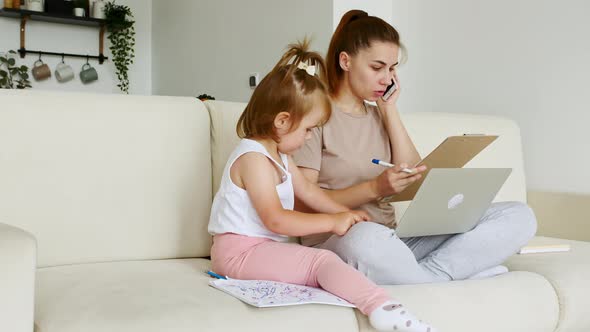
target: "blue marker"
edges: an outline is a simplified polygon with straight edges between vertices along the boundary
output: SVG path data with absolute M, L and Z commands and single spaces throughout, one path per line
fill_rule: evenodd
M 372 163 L 382 166 L 387 167 L 395 167 L 395 165 L 387 162 L 382 161 L 378 159 L 372 159 Z M 407 168 L 404 168 L 400 171 L 410 174 L 414 173 L 413 172 L 412 170 Z
M 206 273 L 211 276 L 216 278 L 219 279 L 227 280 L 227 277 L 222 276 L 211 271 L 207 271 Z

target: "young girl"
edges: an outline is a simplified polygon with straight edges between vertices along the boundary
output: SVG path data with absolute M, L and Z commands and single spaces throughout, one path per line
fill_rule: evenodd
M 352 211 L 330 199 L 321 189 L 306 180 L 295 165 L 289 154 L 301 147 L 313 128 L 326 122 L 330 115 L 331 107 L 326 88 L 320 78 L 325 72 L 323 60 L 317 53 L 307 51 L 308 41 L 290 47 L 274 68 L 259 84 L 237 125 L 238 135 L 243 138 L 227 161 L 219 189 L 214 200 L 208 230 L 214 237 L 211 253 L 213 271 L 237 279 L 263 279 L 322 288 L 356 305 L 369 319 L 372 326 L 379 330 L 435 332 L 433 328 L 415 318 L 398 302 L 390 298 L 387 293 L 331 252 L 287 242 L 289 236 L 302 236 L 319 233 L 345 234 L 353 224 L 369 219 L 364 211 Z M 321 213 L 311 214 L 293 211 L 295 197 Z

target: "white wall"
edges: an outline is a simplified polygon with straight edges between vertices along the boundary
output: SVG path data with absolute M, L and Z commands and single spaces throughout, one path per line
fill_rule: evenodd
M 98 55 L 99 28 L 34 21 L 28 21 L 26 28 L 26 49 L 68 53 Z M 129 72 L 130 82 L 130 94 L 151 94 L 151 0 L 117 0 L 117 4 L 128 5 L 134 14 L 136 23 L 135 29 L 136 31 L 135 62 L 131 67 Z M 75 80 L 61 84 L 57 81 L 53 73 L 56 65 L 61 61 L 61 57 L 51 56 L 43 56 L 43 61 L 48 64 L 52 70 L 52 77 L 48 80 L 37 82 L 31 77 L 33 89 L 94 92 L 99 93 L 120 93 L 113 63 L 109 60 L 100 66 L 97 60 L 90 60 L 90 64 L 96 68 L 100 79 L 87 85 L 82 84 L 78 76 L 80 69 L 87 60 L 74 58 L 65 58 L 65 62 L 73 67 L 76 74 Z M 17 50 L 20 46 L 20 20 L 11 18 L 0 17 L 0 53 L 4 53 L 10 49 Z M 17 58 L 17 63 L 27 65 L 30 69 L 39 56 L 33 55 L 28 55 L 23 59 Z M 109 42 L 105 34 L 105 56 L 110 57 Z
M 521 127 L 529 189 L 590 193 L 590 158 L 584 133 L 590 122 L 590 98 L 586 97 L 590 72 L 590 19 L 590 3 L 584 0 L 557 2 L 547 0 L 493 1 L 447 0 L 443 2 L 402 0 L 344 0 L 322 1 L 305 0 L 301 2 L 253 0 L 246 2 L 227 0 L 210 1 L 118 0 L 134 9 L 137 23 L 136 64 L 131 68 L 132 93 L 147 94 L 157 94 L 195 96 L 205 92 L 220 100 L 247 101 L 252 91 L 247 85 L 248 73 L 259 71 L 262 77 L 272 67 L 287 44 L 307 34 L 314 37 L 313 49 L 325 53 L 332 32 L 343 13 L 352 8 L 363 9 L 392 23 L 399 31 L 408 51 L 408 62 L 398 69 L 403 90 L 399 103 L 402 112 L 431 111 L 494 114 L 513 118 Z M 74 53 L 97 53 L 98 29 L 36 22 L 28 22 L 27 47 L 31 49 L 61 50 Z M 55 80 L 35 84 L 33 88 L 118 93 L 112 63 L 98 66 L 100 81 L 85 87 L 77 80 L 60 86 Z M 0 51 L 19 48 L 18 21 L 0 17 Z M 20 62 L 30 66 L 36 58 L 28 56 Z M 77 68 L 82 67 L 82 60 L 66 60 Z M 45 58 L 53 68 L 60 58 Z
M 409 53 L 408 62 L 398 69 L 403 90 L 399 103 L 403 111 L 430 111 L 492 114 L 512 118 L 520 125 L 524 145 L 525 165 L 529 189 L 538 190 L 590 193 L 590 150 L 587 145 L 590 140 L 586 134 L 590 123 L 590 98 L 588 98 L 590 70 L 590 2 L 582 0 L 559 2 L 547 0 L 519 0 L 474 1 L 466 0 L 427 1 L 397 0 L 393 3 L 393 25 L 398 28 Z
M 393 2 L 392 0 L 333 0 L 334 9 L 333 10 L 333 30 L 335 30 L 343 14 L 352 9 L 359 9 L 364 11 L 373 16 L 376 16 L 391 24 L 392 24 Z
M 232 0 L 176 0 L 172 2 L 165 0 L 153 0 L 153 94 L 195 96 L 205 93 L 213 96 L 219 100 L 247 102 L 252 92 L 248 85 L 248 74 L 259 71 L 261 80 L 278 60 L 287 45 L 307 35 L 313 37 L 312 48 L 324 54 L 328 46 L 332 24 L 332 1 L 303 0 L 297 1 L 279 0 L 275 1 L 261 0 L 238 1 Z

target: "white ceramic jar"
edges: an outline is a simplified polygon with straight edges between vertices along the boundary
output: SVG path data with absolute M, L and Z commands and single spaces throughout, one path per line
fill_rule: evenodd
M 92 9 L 92 17 L 95 18 L 100 19 L 104 19 L 105 17 L 105 11 L 106 1 L 102 0 L 97 0 L 93 2 Z

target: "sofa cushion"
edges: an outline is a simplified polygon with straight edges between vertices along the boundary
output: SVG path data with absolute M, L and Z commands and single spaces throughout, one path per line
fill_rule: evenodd
M 253 331 L 358 331 L 357 323 L 353 309 L 323 305 L 307 305 L 260 309 L 252 307 L 208 285 L 209 277 L 203 272 L 210 268 L 210 261 L 203 259 L 183 259 L 175 260 L 138 261 L 86 264 L 38 269 L 35 320 L 38 332 L 136 332 Z
M 241 139 L 237 136 L 236 127 L 237 123 L 240 116 L 246 107 L 246 103 L 229 102 L 209 100 L 205 104 L 210 114 L 211 120 L 211 146 L 212 162 L 213 186 L 212 190 L 213 195 L 217 192 L 221 179 L 225 165 L 229 156 Z
M 30 331 L 33 323 L 34 290 L 33 286 L 35 277 L 36 267 L 36 245 L 34 237 L 30 234 L 15 227 L 0 223 L 0 313 L 0 331 Z
M 590 305 L 590 242 L 577 241 L 543 237 L 536 237 L 531 241 L 530 245 L 570 244 L 571 248 L 570 252 L 518 255 L 511 257 L 506 264 L 512 271 L 529 271 L 537 273 L 546 278 L 558 294 L 559 306 L 559 325 L 556 331 L 570 331 L 575 332 L 590 331 L 590 316 L 587 309 Z
M 469 280 L 417 285 L 386 286 L 391 296 L 398 299 L 420 318 L 426 320 L 442 332 L 469 332 L 473 331 L 482 332 L 520 332 L 524 331 L 545 332 L 553 332 L 558 320 L 558 302 L 554 289 L 546 279 L 537 274 L 526 272 L 511 272 L 497 277 L 480 280 Z M 370 326 L 367 318 L 357 311 L 360 331 L 375 331 Z
M 22 228 L 34 235 L 38 243 L 38 266 L 117 260 L 199 257 L 209 256 L 210 238 L 206 230 L 211 202 L 211 188 L 209 116 L 202 102 L 194 98 L 110 95 L 29 91 L 0 90 L 0 186 L 0 221 Z

